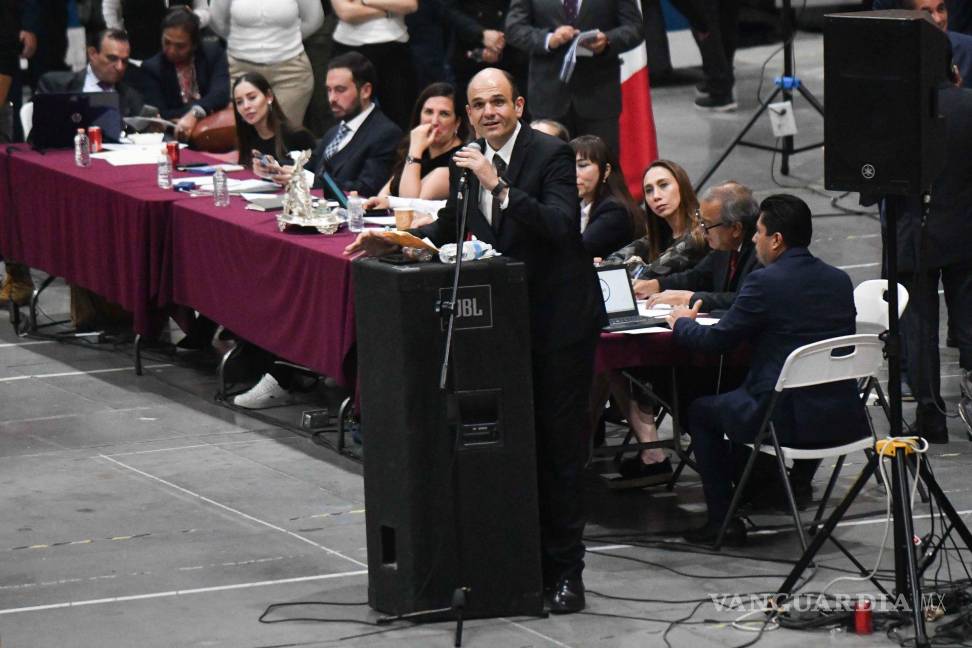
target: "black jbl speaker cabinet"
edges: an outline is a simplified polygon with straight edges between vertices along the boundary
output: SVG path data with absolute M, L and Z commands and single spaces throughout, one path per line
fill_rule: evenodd
M 918 12 L 890 10 L 827 15 L 824 25 L 825 101 L 825 184 L 827 189 L 855 191 L 873 194 L 916 195 L 928 190 L 944 166 L 944 123 L 937 110 L 937 91 L 946 82 L 948 62 L 948 36 Z
M 396 265 L 372 258 L 354 261 L 353 275 L 358 354 L 360 411 L 364 450 L 364 474 L 370 606 L 386 614 L 401 614 L 450 607 L 455 589 L 468 586 L 464 616 L 538 615 L 543 611 L 527 289 L 523 263 L 501 257 L 464 264 L 461 274 L 448 394 L 438 388 L 445 340 L 445 323 L 437 311 L 437 304 L 450 297 L 454 266 L 441 264 Z

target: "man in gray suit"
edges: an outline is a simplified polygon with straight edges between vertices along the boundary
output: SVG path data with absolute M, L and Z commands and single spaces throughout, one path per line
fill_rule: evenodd
M 529 57 L 529 73 L 528 94 L 533 118 L 553 119 L 566 125 L 573 135 L 590 134 L 600 136 L 616 154 L 618 150 L 618 119 L 621 109 L 620 68 L 619 54 L 633 48 L 643 40 L 641 15 L 635 0 L 512 0 L 506 17 L 506 39 L 508 44 L 525 52 Z M 581 44 L 592 56 L 579 55 L 573 74 L 568 83 L 560 81 L 560 70 L 571 43 L 579 34 L 596 29 L 598 34 Z

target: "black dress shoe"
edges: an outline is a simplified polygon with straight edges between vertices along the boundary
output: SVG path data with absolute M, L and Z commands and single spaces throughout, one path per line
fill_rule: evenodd
M 579 612 L 584 609 L 586 605 L 584 584 L 580 576 L 565 576 L 560 579 L 552 590 L 549 602 L 551 614 L 567 614 Z
M 722 525 L 710 522 L 703 526 L 686 532 L 682 537 L 688 542 L 693 544 L 714 545 L 718 537 L 721 526 Z M 733 518 L 728 526 L 722 543 L 727 546 L 741 546 L 746 543 L 747 533 L 745 526 L 740 518 Z

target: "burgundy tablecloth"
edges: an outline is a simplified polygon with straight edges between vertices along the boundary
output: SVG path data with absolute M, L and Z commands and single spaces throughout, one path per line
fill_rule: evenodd
M 344 230 L 333 237 L 315 233 L 281 233 L 276 226 L 276 214 L 244 210 L 243 199 L 234 196 L 228 208 L 217 208 L 208 197 L 181 201 L 174 206 L 172 221 L 172 296 L 174 301 L 194 308 L 249 341 L 289 361 L 301 364 L 346 384 L 354 368 L 346 366 L 355 338 L 355 328 L 350 260 L 342 255 L 343 248 L 353 240 Z
M 102 160 L 94 160 L 89 168 L 75 166 L 72 151 L 50 151 L 44 154 L 20 147 L 0 151 L 0 179 L 5 185 L 0 191 L 0 248 L 5 258 L 16 260 L 91 290 L 133 312 L 135 332 L 149 334 L 160 321 L 161 309 L 169 303 L 165 285 L 168 269 L 171 205 L 186 195 L 157 188 L 155 165 L 142 165 L 115 167 Z M 183 151 L 183 161 L 201 161 L 209 159 L 202 154 Z

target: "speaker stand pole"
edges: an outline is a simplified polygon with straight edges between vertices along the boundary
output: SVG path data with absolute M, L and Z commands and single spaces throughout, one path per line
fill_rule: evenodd
M 793 73 L 793 49 L 794 27 L 790 0 L 782 0 L 783 48 L 784 68 L 782 77 L 777 77 L 774 81 L 776 88 L 760 105 L 756 112 L 716 161 L 701 177 L 694 188 L 698 193 L 736 147 L 740 145 L 781 154 L 781 173 L 789 176 L 789 158 L 796 154 L 821 147 L 823 142 L 795 148 L 793 135 L 782 137 L 782 146 L 773 146 L 745 141 L 744 138 L 762 115 L 768 110 L 770 105 L 781 95 L 784 101 L 791 101 L 796 90 L 821 116 L 825 115 L 823 105 L 801 82 Z

